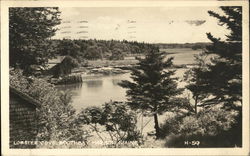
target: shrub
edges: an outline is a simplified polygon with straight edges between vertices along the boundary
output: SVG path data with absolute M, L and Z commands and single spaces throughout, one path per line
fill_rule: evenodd
M 201 125 L 199 124 L 199 120 L 196 120 L 198 119 L 194 116 L 188 116 L 184 118 L 183 117 L 182 123 L 180 125 L 179 129 L 179 133 L 184 134 L 190 135 L 191 134 L 199 134 L 203 133 L 203 131 L 202 127 L 200 127 Z
M 66 75 L 71 74 L 72 70 L 73 69 L 79 66 L 79 64 L 77 60 L 77 59 L 74 58 L 70 56 L 65 56 L 65 57 L 62 61 L 62 62 L 57 64 L 54 66 L 49 70 L 52 75 L 53 73 L 53 77 L 57 78 L 61 76 L 65 76 Z
M 182 118 L 186 117 L 185 116 L 178 114 L 172 114 L 168 116 L 164 123 L 164 124 L 161 125 L 162 134 L 163 136 L 161 137 L 166 137 L 167 135 L 179 133 L 178 132 L 180 128 L 180 126 L 182 119 Z
M 38 130 L 37 141 L 59 141 L 63 140 L 65 141 L 78 139 L 76 140 L 86 140 L 87 132 L 78 125 L 76 121 L 76 114 L 74 109 L 71 104 L 71 95 L 67 92 L 59 92 L 55 89 L 54 85 L 48 83 L 44 80 L 33 77 L 24 77 L 21 70 L 10 70 L 10 85 L 23 92 L 27 94 L 40 102 L 41 106 L 37 111 Z
M 139 141 L 140 139 L 140 135 L 136 128 L 136 113 L 129 108 L 126 104 L 127 103 L 119 102 L 114 102 L 110 101 L 112 102 L 106 103 L 100 107 L 89 107 L 81 111 L 78 116 L 78 122 L 84 124 L 86 124 L 91 126 L 93 130 L 103 142 L 105 146 L 105 142 L 110 142 L 111 139 L 112 144 L 109 144 L 108 147 L 130 146 L 130 141 Z M 103 136 L 102 135 L 107 132 L 109 136 L 109 140 L 105 140 Z M 97 127 L 101 125 L 105 128 L 104 132 L 99 130 L 103 128 Z M 125 144 L 124 143 L 124 142 L 129 142 Z
M 212 107 L 212 108 L 200 111 L 197 115 L 191 115 L 183 117 L 180 121 L 180 116 L 175 116 L 168 121 L 163 125 L 163 129 L 166 133 L 166 128 L 167 126 L 167 131 L 169 135 L 166 138 L 166 147 L 191 147 L 198 146 L 197 144 L 191 145 L 192 141 L 199 141 L 199 147 L 231 147 L 235 146 L 234 140 L 230 139 L 233 135 L 231 132 L 232 126 L 236 123 L 235 119 L 237 115 L 237 112 L 224 110 L 220 107 Z M 183 144 L 188 140 L 190 144 Z M 165 125 L 168 124 L 168 126 Z

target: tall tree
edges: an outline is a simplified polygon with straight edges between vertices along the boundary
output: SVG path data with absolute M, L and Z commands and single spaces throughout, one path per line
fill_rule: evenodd
M 220 15 L 212 11 L 207 12 L 212 16 L 219 20 L 219 25 L 226 27 L 230 32 L 226 37 L 224 41 L 211 35 L 211 33 L 207 33 L 207 37 L 212 41 L 212 45 L 207 47 L 206 53 L 215 55 L 215 56 L 208 65 L 208 71 L 203 73 L 203 82 L 207 87 L 206 92 L 214 96 L 214 98 L 209 100 L 208 105 L 221 103 L 224 104 L 224 108 L 238 111 L 238 116 L 235 118 L 236 122 L 232 127 L 229 132 L 234 141 L 234 144 L 238 146 L 242 146 L 242 7 L 231 6 L 229 7 L 220 7 L 224 13 L 224 15 Z M 206 103 L 203 105 L 207 105 Z
M 208 12 L 210 15 L 218 19 L 221 26 L 225 25 L 230 32 L 226 37 L 226 40 L 224 41 L 211 35 L 211 33 L 207 33 L 207 37 L 212 41 L 212 45 L 208 46 L 206 49 L 206 53 L 216 55 L 211 59 L 211 63 L 208 64 L 208 71 L 204 73 L 204 82 L 208 87 L 207 91 L 215 97 L 214 100 L 218 102 L 223 102 L 227 108 L 232 109 L 241 109 L 242 93 L 242 7 L 233 7 L 222 7 L 221 8 L 225 15 L 220 15 L 212 11 Z
M 61 23 L 59 17 L 60 13 L 58 9 L 59 8 L 51 7 L 30 8 L 26 7 L 20 8 L 13 7 L 9 9 L 9 44 L 10 50 L 9 48 L 10 58 L 10 66 L 15 67 L 19 67 L 25 71 L 25 72 L 29 72 L 31 65 L 44 65 L 47 61 L 53 48 L 49 48 L 49 42 L 46 40 L 50 38 L 55 34 L 56 30 L 55 26 Z
M 168 58 L 165 62 L 165 56 L 163 52 L 160 52 L 158 48 L 153 48 L 148 51 L 144 59 L 139 59 L 139 62 L 136 67 L 132 70 L 131 77 L 134 81 L 123 81 L 119 84 L 123 87 L 128 89 L 127 91 L 128 103 L 132 108 L 137 110 L 141 110 L 145 112 L 149 112 L 154 115 L 155 128 L 156 132 L 156 136 L 158 139 L 161 135 L 158 119 L 158 115 L 170 110 L 176 106 L 178 99 L 177 101 L 176 95 L 182 94 L 182 89 L 177 89 L 177 81 L 176 83 L 177 78 L 172 78 L 176 71 L 169 69 L 172 65 L 173 58 Z
M 203 72 L 205 72 L 207 71 L 206 62 L 207 54 L 203 52 L 195 55 L 194 54 L 196 64 L 195 66 L 185 72 L 184 76 L 184 80 L 187 81 L 188 84 L 186 86 L 187 89 L 192 92 L 192 96 L 194 101 L 194 109 L 196 115 L 197 113 L 197 107 L 204 102 L 204 101 L 208 96 L 208 94 L 206 92 L 207 88 L 205 84 L 204 86 L 203 79 Z

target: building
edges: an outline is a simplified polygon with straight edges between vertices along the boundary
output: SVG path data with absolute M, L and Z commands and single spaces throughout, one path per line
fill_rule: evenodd
M 9 120 L 10 144 L 10 148 L 35 148 L 34 144 L 30 145 L 26 143 L 22 144 L 20 144 L 20 142 L 25 141 L 34 141 L 36 140 L 37 130 L 37 122 L 36 113 L 37 109 L 41 106 L 39 102 L 28 95 L 23 93 L 17 89 L 13 87 L 10 87 L 10 92 L 9 113 Z

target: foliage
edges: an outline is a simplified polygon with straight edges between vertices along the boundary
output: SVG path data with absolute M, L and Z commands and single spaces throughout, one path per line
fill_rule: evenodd
M 195 55 L 194 55 L 196 63 L 196 66 L 192 67 L 192 68 L 185 72 L 184 77 L 184 82 L 185 80 L 188 84 L 187 83 L 186 88 L 192 92 L 192 96 L 195 102 L 194 105 L 196 115 L 197 113 L 197 107 L 198 105 L 203 103 L 203 100 L 207 98 L 208 96 L 208 94 L 206 92 L 207 88 L 204 84 L 203 76 L 202 74 L 207 71 L 206 62 L 206 60 L 207 54 L 203 52 L 204 53 L 202 53 Z
M 69 55 L 78 60 L 78 62 L 81 62 L 87 59 L 88 60 L 106 59 L 115 60 L 120 60 L 124 59 L 124 56 L 129 55 L 137 54 L 141 54 L 147 49 L 153 46 L 147 43 L 131 42 L 125 40 L 121 41 L 117 40 L 95 40 L 97 39 L 91 40 L 93 39 L 87 40 L 68 40 L 70 39 L 57 40 L 53 39 L 55 40 L 51 40 L 51 44 L 55 45 L 56 47 L 57 55 Z
M 84 124 L 90 125 L 92 128 L 103 142 L 105 145 L 106 140 L 102 137 L 103 132 L 99 131 L 98 125 L 104 126 L 105 128 L 105 132 L 109 132 L 108 133 L 113 144 L 110 146 L 116 146 L 119 142 L 130 141 L 138 141 L 139 139 L 139 134 L 137 130 L 136 129 L 136 116 L 135 112 L 130 109 L 125 103 L 119 102 L 114 102 L 110 101 L 112 102 L 106 103 L 101 107 L 89 107 L 81 111 L 78 116 L 78 122 Z
M 235 141 L 232 135 L 232 128 L 236 123 L 235 117 L 239 114 L 235 111 L 231 111 L 222 109 L 222 107 L 213 107 L 209 109 L 205 109 L 201 111 L 196 115 L 181 116 L 177 115 L 169 119 L 168 118 L 163 126 L 164 133 L 167 133 L 166 142 L 166 146 L 171 147 L 191 147 L 183 143 L 186 141 L 200 141 L 200 147 L 231 147 L 235 146 Z
M 120 49 L 114 49 L 112 52 L 112 54 L 109 59 L 112 60 L 123 60 L 124 59 L 124 55 Z
M 214 37 L 211 33 L 207 33 L 207 38 L 213 43 L 206 47 L 206 54 L 214 56 L 210 60 L 210 62 L 206 64 L 208 70 L 202 71 L 201 76 L 202 81 L 204 88 L 203 92 L 210 96 L 207 100 L 203 102 L 202 106 L 209 106 L 219 104 L 223 104 L 225 109 L 231 110 L 235 110 L 239 113 L 235 118 L 236 122 L 231 128 L 228 132 L 231 136 L 229 137 L 233 138 L 232 143 L 238 146 L 242 146 L 242 7 L 234 6 L 228 7 L 219 7 L 223 10 L 223 15 L 219 15 L 219 14 L 212 11 L 208 12 L 211 16 L 217 18 L 219 22 L 219 25 L 227 27 L 230 33 L 226 35 L 226 40 L 224 41 L 219 38 Z
M 147 51 L 145 59 L 139 59 L 139 63 L 132 70 L 131 77 L 134 82 L 127 81 L 123 81 L 119 84 L 123 87 L 128 89 L 127 91 L 128 103 L 132 109 L 141 110 L 152 113 L 154 117 L 156 134 L 158 139 L 160 135 L 160 130 L 158 122 L 158 115 L 177 107 L 179 103 L 176 101 L 181 101 L 176 99 L 177 95 L 181 94 L 182 90 L 177 88 L 177 81 L 176 83 L 177 78 L 173 78 L 175 71 L 169 69 L 172 65 L 173 58 L 169 58 L 164 62 L 165 57 L 164 52 L 160 52 L 158 48 L 152 48 Z M 184 103 L 182 103 L 182 101 L 180 105 Z
M 199 112 L 197 117 L 193 116 L 194 117 L 185 117 L 183 120 L 184 125 L 181 125 L 180 129 L 180 133 L 189 134 L 194 134 L 209 135 L 213 136 L 217 135 L 223 131 L 228 131 L 235 122 L 235 117 L 237 114 L 237 112 L 233 111 L 227 111 L 223 109 L 220 107 L 213 107 L 215 108 L 208 109 L 202 110 L 204 111 Z M 194 127 L 194 128 L 191 127 L 195 126 Z M 197 126 L 198 123 L 198 128 Z M 197 128 L 196 130 L 194 129 Z
M 10 67 L 18 67 L 22 69 L 27 73 L 31 73 L 30 65 L 40 65 L 44 66 L 47 61 L 49 57 L 51 57 L 53 50 L 54 52 L 53 46 L 50 46 L 50 42 L 48 40 L 55 34 L 56 28 L 53 28 L 57 25 L 61 23 L 59 17 L 60 13 L 57 8 L 53 7 L 44 7 L 36 8 L 24 7 L 20 8 L 16 7 L 12 7 L 9 11 L 9 31 L 10 37 L 9 35 L 10 51 L 9 49 L 10 57 Z
M 79 65 L 77 60 L 70 56 L 65 56 L 65 57 L 61 63 L 59 63 L 50 69 L 50 74 L 51 72 L 54 76 L 55 77 L 64 76 L 70 74 L 71 74 L 72 69 L 78 67 Z
M 197 44 L 193 46 L 192 47 L 193 50 L 203 49 L 202 45 Z
M 69 56 L 77 60 L 79 64 L 82 60 L 83 62 L 83 53 L 81 53 L 81 47 L 77 44 L 75 42 L 71 42 L 71 41 L 67 39 L 64 39 L 60 41 L 57 46 L 58 47 L 57 51 L 58 49 L 58 54 L 64 56 Z
M 44 80 L 33 77 L 27 77 L 23 76 L 22 71 L 18 70 L 10 70 L 10 85 L 39 101 L 40 101 L 42 107 L 37 110 L 38 132 L 37 140 L 42 141 L 67 141 L 72 140 L 76 141 L 77 140 L 86 141 L 88 135 L 87 132 L 82 129 L 81 126 L 77 124 L 76 119 L 76 114 L 74 109 L 71 104 L 71 95 L 67 92 L 58 92 L 54 87 L 54 86 L 48 83 Z
M 178 48 L 176 49 L 181 48 L 190 48 L 194 50 L 203 49 L 207 46 L 211 44 L 207 42 L 198 42 L 196 43 L 183 43 L 185 44 L 181 43 L 161 43 L 153 44 L 156 46 L 160 48 L 161 49 L 174 49 Z
M 227 108 L 232 109 L 241 109 L 242 93 L 242 7 L 228 7 L 221 7 L 221 8 L 225 15 L 220 15 L 212 11 L 208 12 L 210 15 L 218 19 L 221 26 L 225 25 L 230 32 L 226 37 L 227 37 L 225 41 L 223 41 L 219 38 L 212 36 L 210 32 L 207 35 L 208 39 L 212 41 L 212 45 L 208 46 L 206 49 L 206 53 L 216 55 L 207 66 L 208 66 L 208 71 L 203 72 L 204 85 L 208 86 L 207 87 L 207 93 L 213 95 L 216 102 L 214 103 L 223 102 Z
M 182 120 L 186 115 L 187 114 L 179 113 L 174 113 L 174 114 L 167 116 L 167 117 L 164 123 L 162 124 L 161 125 L 161 129 L 163 134 L 161 134 L 165 137 L 172 134 L 175 134 L 179 131 L 180 127 L 181 123 L 182 125 Z
M 91 60 L 101 59 L 103 55 L 102 54 L 101 48 L 100 48 L 97 46 L 90 46 L 88 47 L 87 47 L 85 55 L 85 58 Z
M 195 146 L 183 144 L 186 141 L 198 140 L 200 143 L 199 147 L 227 147 L 242 146 L 242 112 L 241 108 L 242 88 L 242 14 L 242 7 L 221 7 L 221 8 L 225 15 L 220 15 L 214 12 L 210 11 L 208 13 L 219 20 L 219 25 L 225 25 L 230 30 L 230 34 L 226 35 L 227 39 L 223 41 L 219 38 L 215 38 L 209 32 L 207 36 L 212 42 L 212 44 L 207 46 L 206 51 L 196 58 L 198 65 L 190 70 L 186 74 L 186 79 L 189 83 L 186 87 L 193 93 L 193 97 L 196 105 L 205 106 L 202 110 L 195 115 L 189 115 L 182 118 L 181 119 L 176 116 L 177 120 L 168 120 L 163 127 L 166 133 L 172 132 L 172 135 L 168 135 L 167 139 L 166 146 L 171 147 L 193 147 Z M 211 59 L 206 62 L 205 59 L 209 54 Z

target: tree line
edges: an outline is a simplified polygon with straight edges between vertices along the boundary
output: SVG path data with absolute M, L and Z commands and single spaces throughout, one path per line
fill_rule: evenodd
M 212 11 L 208 12 L 210 16 L 218 19 L 220 25 L 226 26 L 230 33 L 226 35 L 226 40 L 222 41 L 219 37 L 214 37 L 211 33 L 207 33 L 207 37 L 211 41 L 210 45 L 206 46 L 203 53 L 195 56 L 197 64 L 185 73 L 184 79 L 187 83 L 186 88 L 178 88 L 178 78 L 174 76 L 175 72 L 172 67 L 173 58 L 169 58 L 155 46 L 146 47 L 147 50 L 142 51 L 145 55 L 144 59 L 138 58 L 139 62 L 132 70 L 131 77 L 133 81 L 122 81 L 119 86 L 127 88 L 127 96 L 128 102 L 123 103 L 115 102 L 104 104 L 101 108 L 97 107 L 91 107 L 83 110 L 77 115 L 70 104 L 71 99 L 69 95 L 64 93 L 57 94 L 51 85 L 35 78 L 33 80 L 15 71 L 11 71 L 10 75 L 10 84 L 20 88 L 28 93 L 30 91 L 34 98 L 39 98 L 43 103 L 39 118 L 40 129 L 38 138 L 44 140 L 56 140 L 64 139 L 69 140 L 80 139 L 87 140 L 88 131 L 83 129 L 83 127 L 90 126 L 93 131 L 101 138 L 98 126 L 105 126 L 105 132 L 108 133 L 115 146 L 118 142 L 127 140 L 134 141 L 138 141 L 138 145 L 143 143 L 143 136 L 139 133 L 135 126 L 135 114 L 141 113 L 145 116 L 153 117 L 154 121 L 155 135 L 157 140 L 165 139 L 165 147 L 191 147 L 183 144 L 184 141 L 197 140 L 201 142 L 200 147 L 242 147 L 242 7 L 220 7 L 224 14 L 221 15 Z M 10 53 L 11 64 L 14 68 L 18 65 L 26 69 L 26 61 L 36 56 L 46 59 L 36 59 L 31 63 L 46 63 L 47 56 L 41 55 L 43 50 L 41 46 L 36 47 L 29 39 L 33 37 L 31 35 L 15 32 L 15 22 L 13 22 L 11 33 L 27 38 L 28 42 L 23 41 L 19 46 L 15 45 Z M 75 41 L 62 40 L 64 49 L 71 48 L 79 49 L 77 42 L 93 46 L 99 42 L 103 44 L 103 47 L 112 47 L 112 42 L 118 43 L 122 45 L 124 41 L 100 41 L 93 43 L 93 40 L 87 41 L 73 40 Z M 35 13 L 43 14 L 52 9 L 57 13 L 51 11 L 52 17 L 56 18 L 58 12 L 57 8 L 37 9 L 25 9 L 25 16 L 35 16 L 28 13 Z M 161 125 L 157 116 L 162 115 L 167 112 L 171 112 L 175 114 L 170 117 Z M 14 8 L 17 9 L 10 12 L 12 20 L 22 15 L 22 9 Z M 51 30 L 49 35 L 37 38 L 37 41 L 41 39 L 42 46 L 47 38 L 53 35 L 54 29 L 47 29 Z M 189 90 L 192 94 L 193 103 L 186 97 L 182 94 L 185 89 Z M 72 57 L 77 58 L 79 55 L 71 50 L 60 51 L 64 52 Z M 20 59 L 14 55 L 17 51 L 20 55 L 24 56 L 24 60 Z M 10 41 L 16 39 L 10 36 Z M 44 19 L 43 15 L 40 19 Z
M 163 43 L 153 44 L 156 46 L 160 48 L 160 49 L 175 48 L 192 48 L 194 50 L 201 49 L 205 49 L 206 47 L 207 46 L 211 44 L 212 43 L 206 42 L 199 42 L 195 43 Z
M 57 55 L 64 55 L 62 56 L 68 55 L 73 57 L 79 59 L 79 61 L 88 60 L 104 59 L 113 60 L 121 60 L 125 58 L 123 57 L 129 54 L 143 54 L 145 50 L 149 48 L 151 45 L 147 43 L 142 43 L 135 41 L 130 41 L 122 40 L 124 41 L 116 40 L 98 40 L 94 39 L 86 40 L 77 39 L 73 40 L 67 39 L 58 40 L 60 39 L 56 40 L 50 40 L 49 42 L 52 44 L 56 46 L 55 53 Z
M 32 74 L 37 65 L 45 67 L 49 59 L 59 56 L 69 56 L 76 60 L 80 64 L 84 65 L 86 60 L 106 59 L 111 60 L 122 60 L 126 55 L 143 54 L 154 46 L 161 48 L 186 48 L 201 49 L 205 47 L 208 43 L 178 44 L 151 44 L 142 42 L 122 40 L 98 40 L 94 39 L 86 40 L 77 39 L 79 40 L 61 39 L 52 39 L 58 29 L 54 26 L 61 24 L 60 13 L 59 8 L 47 8 L 10 8 L 9 15 L 9 29 L 10 39 L 9 37 L 10 66 L 24 70 L 24 73 Z

